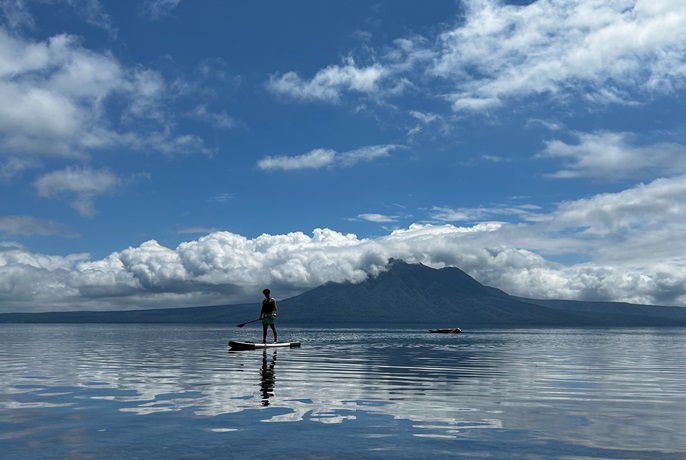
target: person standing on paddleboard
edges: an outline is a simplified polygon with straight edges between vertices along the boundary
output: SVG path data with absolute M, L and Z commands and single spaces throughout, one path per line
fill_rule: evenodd
M 276 317 L 277 309 L 277 304 L 274 298 L 271 297 L 269 288 L 262 291 L 266 298 L 262 302 L 262 306 L 260 314 L 260 319 L 262 320 L 263 330 L 263 342 L 265 344 L 269 325 L 273 331 L 274 339 L 274 343 L 277 343 L 277 332 L 274 319 Z

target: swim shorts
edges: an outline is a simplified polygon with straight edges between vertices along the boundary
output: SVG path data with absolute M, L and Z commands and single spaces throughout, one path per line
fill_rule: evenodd
M 275 324 L 274 321 L 274 316 L 270 314 L 271 315 L 265 315 L 262 319 L 262 324 L 265 326 L 270 326 Z

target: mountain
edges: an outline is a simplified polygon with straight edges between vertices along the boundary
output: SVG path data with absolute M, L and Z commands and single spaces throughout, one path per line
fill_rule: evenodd
M 451 267 L 438 270 L 419 264 L 413 265 L 394 260 L 390 269 L 376 277 L 371 277 L 360 283 L 329 283 L 279 303 L 281 311 L 296 322 L 311 323 L 329 322 L 382 324 L 387 323 L 434 323 L 441 325 L 485 324 L 554 325 L 577 323 L 583 319 L 575 315 L 532 304 L 516 299 L 497 289 L 482 285 L 458 268 Z
M 409 264 L 395 259 L 387 271 L 360 283 L 328 283 L 294 297 L 279 301 L 279 322 L 283 324 L 338 325 L 370 325 L 399 324 L 441 327 L 509 327 L 554 326 L 566 327 L 591 326 L 686 326 L 686 308 L 637 305 L 624 303 L 526 299 L 512 296 L 498 289 L 482 285 L 457 267 L 434 269 L 421 264 Z M 195 323 L 235 324 L 255 319 L 259 313 L 260 303 L 235 305 L 149 310 L 90 312 L 18 313 L 0 314 L 0 322 L 22 322 Z
M 390 270 L 358 284 L 346 283 L 329 283 L 279 303 L 283 316 L 298 323 L 380 324 L 387 323 L 421 324 L 443 327 L 509 326 L 514 327 L 543 326 L 651 326 L 686 325 L 686 308 L 674 307 L 661 307 L 604 302 L 548 301 L 513 297 L 498 289 L 482 285 L 457 267 L 435 269 L 419 264 L 410 264 L 400 261 L 393 261 Z

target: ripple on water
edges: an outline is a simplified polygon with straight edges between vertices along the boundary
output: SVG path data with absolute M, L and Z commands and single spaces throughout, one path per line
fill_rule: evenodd
M 332 330 L 281 328 L 281 337 L 301 340 L 303 348 L 229 353 L 225 328 L 158 326 L 54 325 L 42 327 L 3 327 L 0 351 L 0 389 L 0 421 L 18 428 L 6 430 L 7 435 L 22 439 L 26 424 L 50 419 L 44 411 L 34 418 L 32 410 L 61 411 L 54 419 L 98 413 L 100 418 L 114 417 L 113 412 L 136 416 L 193 416 L 193 426 L 218 436 L 250 433 L 243 423 L 258 431 L 259 422 L 337 426 L 352 439 L 365 439 L 379 443 L 380 452 L 395 452 L 389 443 L 399 442 L 398 430 L 413 437 L 437 442 L 479 437 L 479 432 L 498 430 L 500 443 L 509 436 L 521 442 L 522 433 L 540 445 L 556 440 L 573 452 L 575 446 L 611 449 L 642 449 L 686 451 L 684 406 L 686 393 L 685 336 L 682 331 L 596 330 L 484 330 L 455 335 L 439 335 L 411 329 L 389 330 L 362 329 Z M 238 330 L 232 338 L 254 340 L 260 331 Z M 575 455 L 580 458 L 590 452 L 578 448 Z

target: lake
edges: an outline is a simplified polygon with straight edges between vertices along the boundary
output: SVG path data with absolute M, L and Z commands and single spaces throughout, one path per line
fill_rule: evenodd
M 56 325 L 0 324 L 0 458 L 5 459 L 192 459 L 225 458 L 380 459 L 384 458 L 573 459 L 685 459 L 686 450 L 686 329 L 485 329 L 456 334 L 431 334 L 425 329 L 339 329 L 279 327 L 281 341 L 302 341 L 302 348 L 229 352 L 228 339 L 260 340 L 260 325 L 249 325 L 244 328 L 194 325 Z

